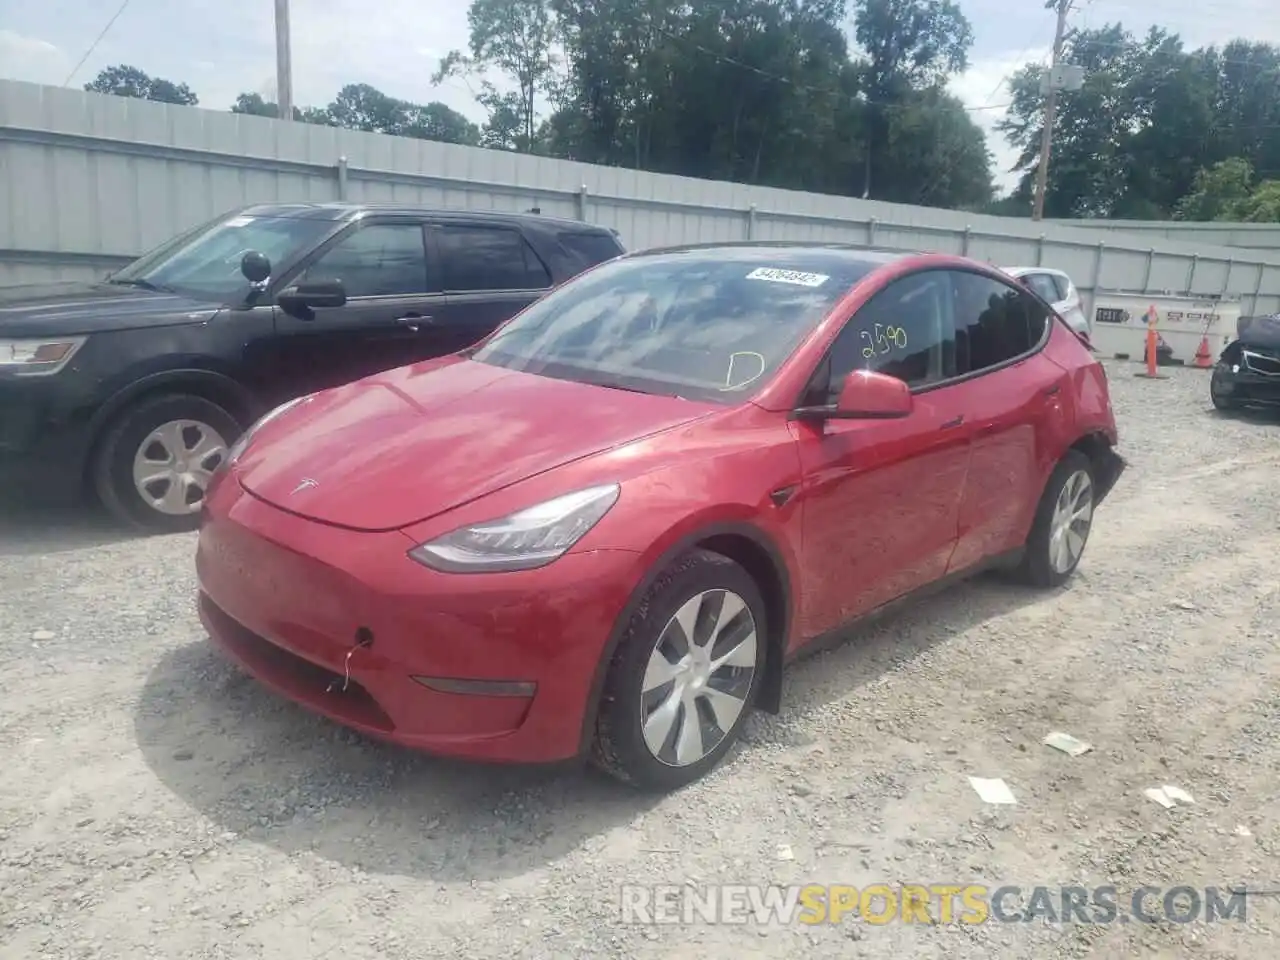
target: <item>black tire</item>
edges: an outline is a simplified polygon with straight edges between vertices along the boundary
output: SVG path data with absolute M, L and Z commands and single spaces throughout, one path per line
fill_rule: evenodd
M 198 396 L 183 394 L 164 394 L 146 398 L 129 407 L 113 421 L 97 447 L 91 469 L 93 485 L 100 501 L 119 522 L 144 532 L 155 533 L 185 532 L 198 528 L 200 517 L 198 508 L 187 514 L 169 514 L 152 507 L 136 489 L 133 477 L 134 460 L 144 442 L 155 430 L 168 423 L 185 420 L 204 424 L 216 431 L 228 447 L 235 442 L 244 429 L 230 413 L 214 403 Z
M 1028 585 L 1043 588 L 1055 588 L 1065 583 L 1075 571 L 1087 545 L 1091 521 L 1079 554 L 1066 570 L 1056 570 L 1051 560 L 1051 524 L 1056 504 L 1068 481 L 1082 470 L 1087 475 L 1090 485 L 1091 506 L 1096 507 L 1096 478 L 1091 461 L 1081 452 L 1071 449 L 1054 468 L 1041 497 L 1021 561 L 1012 571 L 1014 579 Z
M 1210 397 L 1214 407 L 1220 412 L 1231 412 L 1240 409 L 1240 404 L 1238 400 L 1222 392 L 1219 386 L 1222 375 L 1222 369 L 1220 365 L 1212 371 L 1210 383 Z
M 617 779 L 640 790 L 666 792 L 696 781 L 716 766 L 737 741 L 758 694 L 767 660 L 768 626 L 765 606 L 756 582 L 741 566 L 720 554 L 700 549 L 691 551 L 662 573 L 649 589 L 621 639 L 610 664 L 597 718 L 592 754 L 593 764 Z M 666 626 L 685 603 L 705 591 L 729 590 L 742 599 L 754 620 L 756 632 L 755 666 L 745 696 L 743 709 L 719 742 L 698 761 L 678 766 L 657 759 L 644 740 L 642 720 L 642 686 L 650 656 L 661 640 Z

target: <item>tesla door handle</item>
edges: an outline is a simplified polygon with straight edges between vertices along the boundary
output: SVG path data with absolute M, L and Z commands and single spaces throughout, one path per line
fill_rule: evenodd
M 964 416 L 960 415 L 951 420 L 944 422 L 941 426 L 942 429 L 948 429 L 960 426 L 964 420 Z

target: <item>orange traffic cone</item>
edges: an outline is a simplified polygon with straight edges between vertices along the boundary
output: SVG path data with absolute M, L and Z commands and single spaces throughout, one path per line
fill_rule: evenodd
M 1162 374 L 1157 371 L 1159 337 L 1157 327 L 1157 312 L 1155 306 L 1151 305 L 1148 310 L 1147 319 L 1146 350 L 1145 356 L 1146 370 L 1136 373 L 1135 376 L 1151 379 L 1167 379 L 1167 375 Z
M 1214 364 L 1210 350 L 1207 334 L 1202 339 L 1193 362 L 1195 367 L 1203 369 L 1212 368 Z

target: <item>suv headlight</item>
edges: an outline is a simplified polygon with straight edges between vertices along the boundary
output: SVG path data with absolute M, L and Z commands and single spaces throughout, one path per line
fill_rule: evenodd
M 290 400 L 274 408 L 262 416 L 243 433 L 229 449 L 224 465 L 229 467 L 239 459 L 247 449 L 254 435 L 269 422 L 296 406 L 310 399 L 313 394 Z
M 464 527 L 409 550 L 410 558 L 436 570 L 453 573 L 528 570 L 547 565 L 565 553 L 602 519 L 617 501 L 621 490 L 618 484 L 593 487 L 552 499 L 501 518 Z
M 86 338 L 82 336 L 44 339 L 24 339 L 18 340 L 0 339 L 0 371 L 23 375 L 48 375 L 56 373 L 66 366 L 82 346 Z

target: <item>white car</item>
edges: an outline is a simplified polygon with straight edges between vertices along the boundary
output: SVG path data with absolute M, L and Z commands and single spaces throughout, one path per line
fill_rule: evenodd
M 1092 334 L 1092 324 L 1083 311 L 1081 298 L 1078 291 L 1067 274 L 1062 271 L 1040 267 L 1004 267 L 1003 271 L 1016 278 L 1047 302 L 1062 316 L 1073 329 L 1087 337 Z

